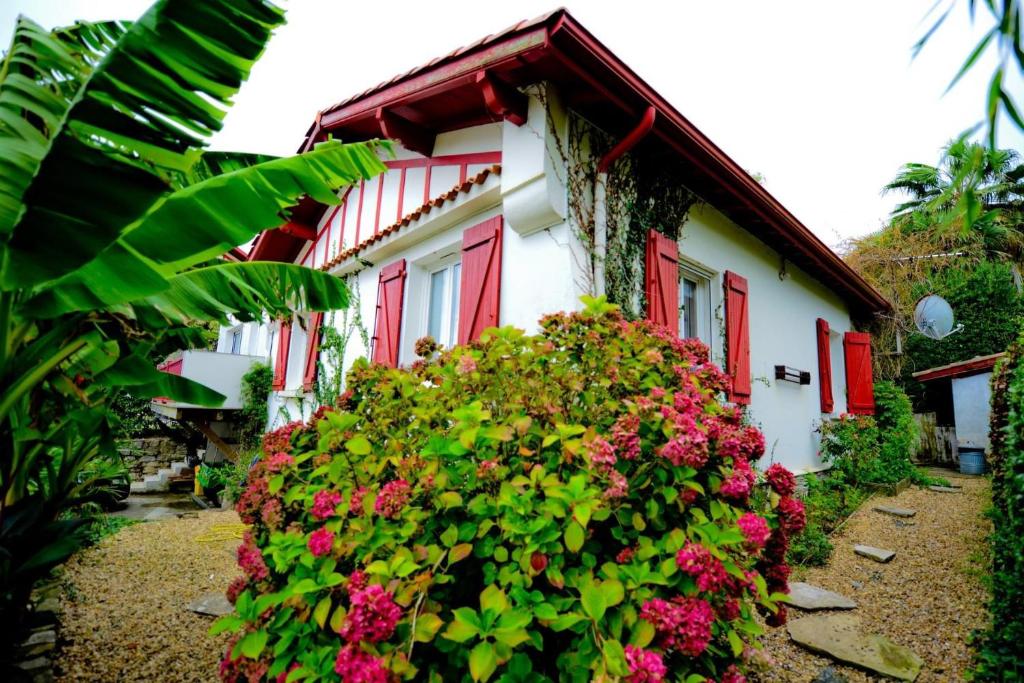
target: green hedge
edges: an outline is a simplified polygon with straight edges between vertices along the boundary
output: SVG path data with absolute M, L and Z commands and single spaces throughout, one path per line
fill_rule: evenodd
M 1024 350 L 1024 335 L 1010 349 L 1005 359 L 997 366 L 992 378 L 991 449 L 990 462 L 993 472 L 993 507 L 991 512 L 994 528 L 991 540 L 992 564 L 992 597 L 989 607 L 991 618 L 990 628 L 978 638 L 977 667 L 974 676 L 975 681 L 1024 681 L 1024 364 L 1020 361 Z

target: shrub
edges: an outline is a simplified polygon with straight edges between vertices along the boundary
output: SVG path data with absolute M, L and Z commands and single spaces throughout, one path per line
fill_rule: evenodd
M 993 471 L 993 507 L 990 513 L 993 521 L 993 533 L 990 539 L 992 572 L 992 596 L 988 606 L 991 617 L 990 629 L 979 635 L 974 681 L 1004 681 L 1024 679 L 1024 661 L 1021 657 L 1021 644 L 1024 640 L 1024 523 L 1024 366 L 1021 362 L 1024 340 L 1023 335 L 1008 351 L 1007 356 L 997 365 L 992 378 L 992 397 L 990 459 Z
M 830 477 L 837 478 L 850 485 L 856 486 L 865 481 L 873 462 L 877 458 L 879 443 L 879 433 L 875 418 L 865 415 L 843 414 L 837 419 L 823 422 L 820 427 L 821 441 L 820 448 L 822 461 L 831 465 Z
M 895 483 L 907 478 L 916 478 L 919 474 L 911 460 L 912 454 L 919 441 L 919 429 L 913 415 L 913 410 L 910 399 L 902 389 L 892 382 L 885 381 L 874 384 L 875 410 L 875 422 L 878 429 L 878 447 L 877 456 L 868 464 L 865 481 L 876 483 Z
M 221 619 L 213 630 L 235 632 L 221 668 L 223 680 L 269 677 L 372 681 L 415 677 L 423 680 L 580 681 L 609 677 L 658 682 L 671 670 L 673 679 L 744 681 L 740 668 L 760 632 L 755 609 L 775 625 L 785 622 L 785 608 L 777 602 L 788 589 L 787 537 L 803 528 L 803 508 L 792 496 L 793 477 L 776 465 L 768 472 L 773 491 L 756 508 L 751 498 L 755 475 L 749 463 L 764 453 L 763 435 L 742 423 L 740 412 L 715 400 L 727 383 L 702 346 L 645 322 L 629 322 L 601 300 L 591 300 L 585 312 L 547 316 L 537 337 L 509 328 L 487 330 L 478 341 L 397 370 L 356 362 L 338 409 L 289 434 L 288 448 L 260 461 L 237 509 L 252 527 L 238 553 L 245 574 L 228 588 L 237 613 Z
M 241 452 L 248 452 L 256 450 L 260 443 L 267 425 L 268 409 L 268 398 L 271 391 L 273 380 L 273 370 L 267 363 L 256 363 L 242 377 L 242 406 L 237 427 L 239 444 Z

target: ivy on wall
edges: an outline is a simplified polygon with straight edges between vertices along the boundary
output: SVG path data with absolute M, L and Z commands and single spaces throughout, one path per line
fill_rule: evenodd
M 322 329 L 318 367 L 314 389 L 314 400 L 317 406 L 333 406 L 337 397 L 343 392 L 345 382 L 344 373 L 345 357 L 349 341 L 358 336 L 368 354 L 370 342 L 368 329 L 364 323 L 362 316 L 358 272 L 346 277 L 346 285 L 349 292 L 350 303 L 346 309 L 327 314 Z

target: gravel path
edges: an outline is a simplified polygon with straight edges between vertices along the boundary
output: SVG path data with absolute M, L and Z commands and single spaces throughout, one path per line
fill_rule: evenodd
M 216 681 L 219 660 L 227 636 L 212 638 L 206 634 L 213 620 L 187 611 L 187 604 L 204 593 L 223 590 L 238 572 L 233 555 L 239 540 L 199 541 L 220 525 L 240 523 L 235 512 L 203 511 L 192 517 L 139 524 L 123 530 L 94 547 L 77 554 L 66 566 L 64 577 L 67 587 L 61 603 L 64 610 L 61 629 L 62 651 L 56 658 L 58 681 L 92 681 L 108 683 L 127 681 Z
M 970 667 L 972 654 L 966 640 L 973 629 L 983 626 L 988 618 L 984 606 L 988 596 L 979 579 L 990 525 L 982 515 L 989 501 L 989 480 L 943 473 L 953 484 L 964 487 L 960 493 L 939 493 L 913 487 L 895 497 L 875 497 L 867 501 L 832 538 L 835 549 L 830 564 L 793 577 L 850 597 L 859 604 L 855 611 L 865 631 L 883 635 L 919 654 L 926 663 L 917 681 L 922 682 L 962 680 L 964 671 Z M 788 681 L 810 682 L 831 660 L 811 654 L 791 642 L 785 629 L 771 629 L 765 640 L 765 650 L 776 666 L 754 680 L 765 682 Z M 890 564 L 880 564 L 854 555 L 852 548 L 857 542 L 896 551 L 896 557 Z M 872 511 L 879 504 L 915 509 L 914 525 L 900 526 L 895 518 Z M 853 668 L 835 666 L 850 682 L 879 680 Z M 792 607 L 789 618 L 799 618 L 803 613 Z

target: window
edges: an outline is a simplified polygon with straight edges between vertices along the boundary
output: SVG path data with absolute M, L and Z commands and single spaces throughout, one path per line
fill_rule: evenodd
M 242 329 L 236 329 L 231 332 L 231 340 L 230 353 L 237 355 L 241 353 L 242 335 Z
M 427 332 L 436 342 L 449 348 L 456 343 L 458 331 L 459 301 L 461 278 L 461 262 L 456 262 L 441 267 L 430 273 L 430 287 L 428 307 L 428 318 Z
M 711 344 L 712 317 L 711 294 L 711 275 L 685 263 L 680 263 L 680 324 L 679 333 L 681 338 L 694 338 L 699 339 L 707 345 Z

